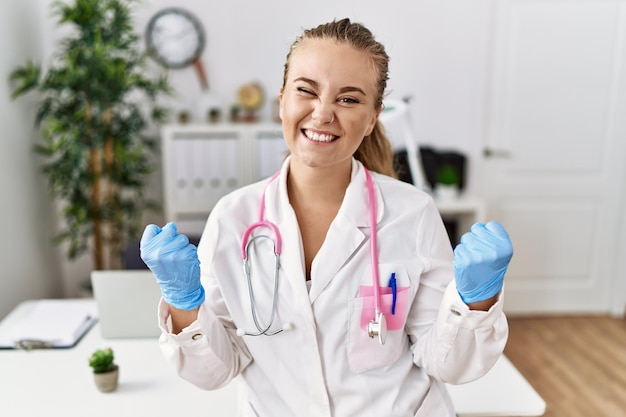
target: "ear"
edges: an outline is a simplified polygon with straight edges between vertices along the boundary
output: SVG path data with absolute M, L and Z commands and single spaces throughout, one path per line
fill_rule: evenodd
M 282 86 L 279 90 L 279 97 L 278 95 L 279 101 L 279 117 L 281 121 L 283 118 L 283 95 L 284 89 Z

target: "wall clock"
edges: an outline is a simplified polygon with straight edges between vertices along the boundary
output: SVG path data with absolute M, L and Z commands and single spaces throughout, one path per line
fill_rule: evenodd
M 167 68 L 178 69 L 193 65 L 204 89 L 208 89 L 208 82 L 200 56 L 205 46 L 205 33 L 202 25 L 198 18 L 190 12 L 180 8 L 172 7 L 163 9 L 154 15 L 148 23 L 145 36 L 148 52 L 155 60 Z

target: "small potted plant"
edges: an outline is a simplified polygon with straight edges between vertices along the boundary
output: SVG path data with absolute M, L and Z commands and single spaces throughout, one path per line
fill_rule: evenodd
M 444 164 L 436 171 L 435 184 L 435 189 L 436 197 L 442 200 L 449 200 L 457 198 L 459 194 L 459 190 L 460 176 L 456 168 L 450 164 Z
M 111 348 L 95 350 L 89 359 L 89 365 L 93 370 L 95 384 L 101 392 L 111 392 L 116 390 L 118 386 L 119 368 L 114 362 L 114 354 Z

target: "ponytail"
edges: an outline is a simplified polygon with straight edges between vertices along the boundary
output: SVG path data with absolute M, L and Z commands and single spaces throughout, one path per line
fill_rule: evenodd
M 392 148 L 390 142 L 387 137 L 383 126 L 380 121 L 377 121 L 372 133 L 364 138 L 354 155 L 354 157 L 362 163 L 369 170 L 396 178 L 397 176 L 394 169 L 393 154 Z

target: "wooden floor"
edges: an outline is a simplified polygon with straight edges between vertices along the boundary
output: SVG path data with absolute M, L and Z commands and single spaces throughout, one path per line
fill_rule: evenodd
M 545 417 L 626 417 L 626 319 L 607 317 L 517 317 L 509 317 L 510 334 L 505 354 L 547 403 Z

